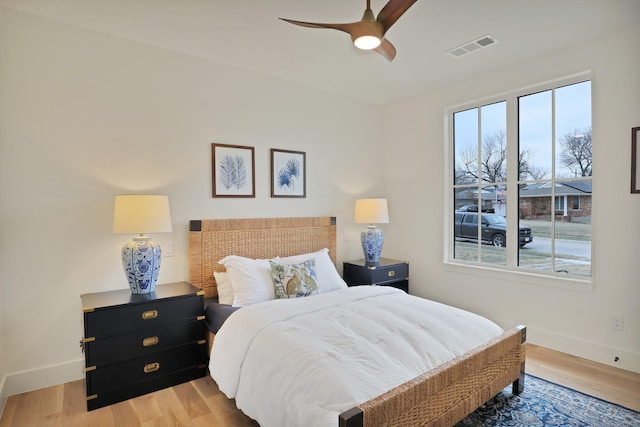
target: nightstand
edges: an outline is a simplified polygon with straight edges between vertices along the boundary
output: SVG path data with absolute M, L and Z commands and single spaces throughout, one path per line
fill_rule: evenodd
M 81 341 L 85 356 L 85 370 L 87 409 L 91 410 L 184 382 L 205 376 L 207 372 L 208 350 L 206 343 L 206 327 L 204 321 L 204 292 L 186 281 L 156 286 L 155 292 L 148 294 L 132 294 L 129 289 L 87 294 L 82 295 L 84 339 Z
M 350 286 L 367 285 L 392 286 L 403 290 L 408 293 L 409 291 L 409 264 L 403 261 L 385 258 L 380 258 L 379 266 L 368 266 L 363 259 L 352 261 L 343 262 L 343 274 L 345 282 Z

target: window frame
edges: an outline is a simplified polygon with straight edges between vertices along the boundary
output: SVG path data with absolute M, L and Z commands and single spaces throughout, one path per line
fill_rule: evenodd
M 506 245 L 506 265 L 468 261 L 454 258 L 455 242 L 454 229 L 455 225 L 454 186 L 454 163 L 455 155 L 453 115 L 458 112 L 480 107 L 506 100 L 507 177 L 507 188 L 516 188 L 519 184 L 518 158 L 519 154 L 518 127 L 518 99 L 523 96 L 591 80 L 591 104 L 593 105 L 594 92 L 592 72 L 590 70 L 528 86 L 445 108 L 444 113 L 445 133 L 444 131 L 445 159 L 444 235 L 443 263 L 446 269 L 468 273 L 471 269 L 474 274 L 494 277 L 503 275 L 513 281 L 589 292 L 593 291 L 594 263 L 594 226 L 592 222 L 591 245 L 591 276 L 561 275 L 552 271 L 537 271 L 518 267 L 519 246 L 511 244 Z M 507 232 L 509 236 L 517 236 L 519 232 L 519 221 L 518 217 L 519 201 L 519 191 L 507 191 Z M 567 209 L 574 205 L 567 200 Z M 593 126 L 593 111 L 592 107 L 591 121 Z

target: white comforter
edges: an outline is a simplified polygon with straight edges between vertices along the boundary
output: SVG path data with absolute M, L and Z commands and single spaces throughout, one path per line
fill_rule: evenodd
M 410 295 L 391 287 L 361 286 L 294 300 L 276 300 L 244 307 L 230 316 L 216 335 L 210 361 L 210 372 L 224 394 L 235 399 L 237 407 L 264 427 L 286 427 L 337 426 L 338 414 L 370 399 L 499 335 L 503 330 L 487 319 L 471 313 Z

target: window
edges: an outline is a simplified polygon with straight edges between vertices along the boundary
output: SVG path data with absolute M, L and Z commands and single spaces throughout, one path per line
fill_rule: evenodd
M 591 125 L 591 82 L 584 75 L 522 93 L 513 93 L 496 100 L 451 111 L 451 193 L 453 197 L 450 233 L 451 249 L 448 260 L 462 264 L 477 264 L 517 271 L 554 276 L 588 279 L 591 274 L 591 209 L 592 187 Z
M 572 199 L 572 209 L 575 210 L 580 210 L 580 196 L 573 196 Z

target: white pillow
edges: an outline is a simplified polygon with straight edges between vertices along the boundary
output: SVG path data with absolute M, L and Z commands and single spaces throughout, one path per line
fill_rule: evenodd
M 242 257 L 234 255 L 229 255 L 218 262 L 225 266 L 233 291 L 233 306 L 240 307 L 256 303 L 275 299 L 275 294 L 274 287 L 271 275 L 271 268 L 268 260 L 264 259 L 254 259 Z
M 218 299 L 219 304 L 233 305 L 234 296 L 232 287 L 231 282 L 228 276 L 228 273 L 222 272 L 215 272 L 213 274 L 217 285 Z
M 311 259 L 315 258 L 315 266 L 318 283 L 319 293 L 328 292 L 347 288 L 346 282 L 341 278 L 329 256 L 329 249 L 325 248 L 313 253 L 302 254 L 293 256 L 277 258 L 277 261 L 288 264 L 298 264 Z

